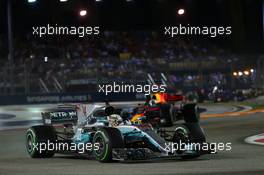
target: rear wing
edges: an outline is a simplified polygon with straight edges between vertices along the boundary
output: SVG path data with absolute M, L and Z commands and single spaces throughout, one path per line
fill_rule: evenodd
M 43 124 L 47 125 L 58 124 L 76 124 L 78 120 L 77 111 L 72 109 L 67 109 L 61 110 L 63 109 L 60 109 L 52 111 L 48 112 L 45 112 L 41 113 L 43 122 Z
M 180 95 L 172 94 L 174 95 L 166 94 L 165 97 L 166 101 L 184 101 L 185 99 L 186 98 L 182 95 Z
M 173 94 L 173 95 L 166 93 L 155 93 L 151 96 L 153 97 L 151 98 L 156 100 L 156 103 L 161 103 L 172 102 L 181 101 L 185 101 L 185 96 L 181 95 L 179 95 Z

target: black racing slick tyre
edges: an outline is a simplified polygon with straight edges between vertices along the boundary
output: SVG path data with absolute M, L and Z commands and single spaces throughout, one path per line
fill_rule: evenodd
M 183 107 L 183 112 L 182 110 L 183 114 L 184 120 L 186 123 L 198 123 L 200 119 L 200 116 L 197 105 L 195 104 L 185 104 Z
M 56 142 L 57 138 L 55 130 L 52 126 L 38 125 L 39 126 L 34 126 L 29 128 L 26 133 L 26 149 L 30 157 L 35 158 L 49 158 L 54 156 L 55 152 L 55 150 L 48 150 L 48 143 L 50 143 L 51 144 Z
M 104 127 L 106 128 L 100 128 L 95 134 L 93 138 L 93 145 L 95 145 L 94 148 L 93 152 L 96 159 L 97 160 L 100 162 L 111 162 L 113 157 L 112 154 L 112 152 L 114 148 L 124 148 L 124 143 L 122 137 L 122 136 L 119 130 L 115 128 L 110 128 Z
M 161 121 L 164 120 L 166 121 L 163 123 L 160 124 L 167 127 L 174 125 L 173 124 L 173 119 L 171 109 L 171 105 L 167 104 L 162 104 L 160 107 L 160 117 Z
M 193 143 L 197 144 L 201 144 L 205 143 L 206 140 L 205 139 L 204 133 L 203 131 L 197 123 L 192 124 L 188 123 L 190 124 L 186 124 L 176 125 L 175 130 L 173 137 L 173 142 L 178 144 L 178 146 L 182 144 L 179 143 L 189 144 Z M 185 155 L 182 156 L 183 159 L 187 159 L 196 158 L 200 156 L 200 154 L 198 150 L 197 154 L 193 154 Z M 179 154 L 181 154 L 184 152 L 179 149 L 179 150 L 175 151 Z
M 188 128 L 184 125 L 178 124 L 180 125 L 176 125 L 175 128 L 175 129 L 172 140 L 174 144 L 175 142 L 179 147 L 180 143 L 190 143 L 191 138 L 190 137 L 190 132 Z M 182 152 L 178 147 L 176 152 L 179 154 L 183 153 Z

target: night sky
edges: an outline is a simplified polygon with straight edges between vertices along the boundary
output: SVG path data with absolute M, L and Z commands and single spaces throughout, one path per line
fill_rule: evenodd
M 50 24 L 69 25 L 97 25 L 104 29 L 128 31 L 126 30 L 160 30 L 166 25 L 176 25 L 180 23 L 195 25 L 206 25 L 225 26 L 229 25 L 233 27 L 233 32 L 238 33 L 232 39 L 254 48 L 263 45 L 262 28 L 262 0 L 174 0 L 136 0 L 129 2 L 125 0 L 103 0 L 100 2 L 95 2 L 95 0 L 68 0 L 68 2 L 61 3 L 59 0 L 38 0 L 30 5 L 26 0 L 12 0 L 13 4 L 12 9 L 14 31 L 15 37 L 23 37 L 28 33 L 32 33 L 32 26 L 38 26 Z M 1 25 L 0 32 L 2 36 L 6 36 L 7 25 L 6 20 L 6 0 L 0 0 Z M 79 9 L 86 9 L 88 14 L 84 19 L 78 16 Z M 183 8 L 187 11 L 184 16 L 177 15 L 178 8 Z

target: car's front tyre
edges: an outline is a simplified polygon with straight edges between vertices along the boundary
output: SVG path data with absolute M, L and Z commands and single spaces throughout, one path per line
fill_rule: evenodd
M 112 150 L 115 148 L 122 148 L 124 147 L 124 143 L 120 132 L 119 130 L 115 128 L 110 128 L 106 127 L 104 128 L 100 128 L 95 134 L 93 138 L 93 145 L 97 145 L 95 150 L 94 148 L 93 152 L 95 157 L 99 162 L 111 162 L 113 157 L 112 154 Z

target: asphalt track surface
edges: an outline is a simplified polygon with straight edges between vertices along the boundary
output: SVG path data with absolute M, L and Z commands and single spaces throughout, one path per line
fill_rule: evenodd
M 221 151 L 217 154 L 207 155 L 201 157 L 197 159 L 189 160 L 164 160 L 129 163 L 122 163 L 118 162 L 112 163 L 100 163 L 94 160 L 90 160 L 85 158 L 80 158 L 71 156 L 57 155 L 53 158 L 47 159 L 32 159 L 28 157 L 25 148 L 25 129 L 19 129 L 4 131 L 0 131 L 0 174 L 25 174 L 29 175 L 34 174 L 42 175 L 63 174 L 71 175 L 80 174 L 88 174 L 95 175 L 100 174 L 119 175 L 126 175 L 130 174 L 137 175 L 153 175 L 164 174 L 168 175 L 181 174 L 217 174 L 235 174 L 233 175 L 242 174 L 264 174 L 264 147 L 262 146 L 248 144 L 243 141 L 248 136 L 264 132 L 264 112 L 240 116 L 233 116 L 202 119 L 201 124 L 205 131 L 209 142 L 232 142 L 232 151 Z

